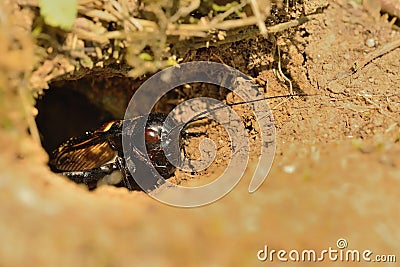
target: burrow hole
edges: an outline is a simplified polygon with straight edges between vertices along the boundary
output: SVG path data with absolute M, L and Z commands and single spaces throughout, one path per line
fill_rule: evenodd
M 145 78 L 134 80 L 123 76 L 107 77 L 103 77 L 100 75 L 88 75 L 84 77 L 76 80 L 62 80 L 53 82 L 49 84 L 49 89 L 45 90 L 43 95 L 39 96 L 36 102 L 36 107 L 38 110 L 38 115 L 36 121 L 40 134 L 42 146 L 48 154 L 50 158 L 53 151 L 66 141 L 72 137 L 78 137 L 83 135 L 88 131 L 93 131 L 97 129 L 105 123 L 115 119 L 123 119 L 126 108 L 131 98 L 135 92 L 145 80 Z M 153 111 L 167 113 L 171 111 L 175 106 L 184 101 L 191 98 L 201 96 L 209 97 L 221 100 L 225 98 L 227 93 L 226 89 L 210 85 L 200 84 L 194 84 L 190 89 L 186 86 L 182 86 L 171 91 L 162 98 L 154 107 Z

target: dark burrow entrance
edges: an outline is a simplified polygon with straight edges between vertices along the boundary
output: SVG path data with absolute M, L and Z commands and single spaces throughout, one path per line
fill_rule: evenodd
M 95 130 L 107 121 L 114 119 L 114 117 L 111 113 L 104 110 L 95 105 L 83 94 L 77 91 L 71 89 L 67 85 L 58 87 L 50 85 L 50 89 L 46 91 L 45 95 L 37 99 L 38 116 L 36 117 L 36 121 L 40 134 L 42 145 L 49 155 L 54 150 L 62 143 L 71 137 L 83 135 L 85 132 Z
M 105 77 L 108 75 L 91 74 L 76 80 L 60 80 L 49 84 L 49 89 L 44 91 L 44 94 L 37 99 L 36 107 L 39 115 L 35 118 L 40 135 L 42 145 L 48 154 L 51 161 L 56 150 L 69 139 L 76 138 L 82 142 L 90 141 L 91 137 L 85 133 L 95 131 L 105 124 L 116 119 L 122 119 L 128 102 L 133 93 L 139 86 L 139 82 L 122 76 Z M 111 149 L 106 150 L 102 149 L 99 141 L 100 147 L 93 147 L 89 145 L 82 145 L 88 149 L 83 153 L 94 153 L 89 157 L 76 154 L 77 156 L 67 156 L 67 161 L 80 162 L 84 167 L 86 162 L 91 160 L 95 163 L 108 152 L 110 159 L 105 161 L 111 161 L 115 155 L 115 151 Z M 54 172 L 75 171 L 86 171 L 85 167 L 68 170 L 54 168 L 54 165 L 49 162 L 50 167 Z M 106 162 L 102 162 L 95 168 L 100 168 Z M 71 148 L 72 151 L 80 151 Z M 83 182 L 74 180 L 79 183 Z

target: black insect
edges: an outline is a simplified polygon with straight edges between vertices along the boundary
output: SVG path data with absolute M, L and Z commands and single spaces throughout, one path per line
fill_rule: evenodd
M 167 116 L 161 113 L 150 113 L 146 124 L 144 124 L 146 117 L 140 116 L 126 120 L 117 120 L 106 123 L 96 130 L 79 137 L 73 137 L 64 143 L 52 153 L 49 165 L 53 172 L 61 173 L 77 183 L 84 183 L 91 189 L 96 188 L 99 182 L 125 187 L 131 190 L 139 189 L 134 180 L 127 167 L 126 160 L 123 152 L 122 139 L 123 123 L 128 131 L 135 132 L 137 125 L 145 125 L 144 135 L 147 153 L 150 160 L 149 163 L 144 154 L 132 145 L 130 148 L 135 158 L 148 165 L 150 164 L 154 166 L 158 173 L 166 179 L 172 176 L 175 170 L 175 166 L 168 161 L 164 153 L 163 147 L 169 143 L 168 136 L 166 140 L 162 140 L 161 136 L 170 132 L 175 125 L 174 123 L 168 124 L 163 124 Z M 181 131 L 182 139 L 191 134 Z
M 87 185 L 91 189 L 95 189 L 99 183 L 110 184 L 121 187 L 125 187 L 131 190 L 140 190 L 127 166 L 127 159 L 124 154 L 122 142 L 123 124 L 128 131 L 134 134 L 139 125 L 145 125 L 144 137 L 148 158 L 133 144 L 129 148 L 135 160 L 146 167 L 154 166 L 159 174 L 166 179 L 170 178 L 174 173 L 176 168 L 166 157 L 164 149 L 168 145 L 171 140 L 169 136 L 172 130 L 177 128 L 177 123 L 173 121 L 170 123 L 165 123 L 167 116 L 161 113 L 150 113 L 147 121 L 145 116 L 140 116 L 126 120 L 117 120 L 106 123 L 98 129 L 79 137 L 73 137 L 61 145 L 51 154 L 49 164 L 52 171 L 63 174 L 76 183 L 82 183 Z M 202 118 L 205 114 L 223 107 L 217 107 L 210 110 L 200 113 L 184 124 L 179 127 L 180 142 L 178 146 L 182 149 L 182 145 L 187 137 L 204 135 L 206 133 L 190 133 L 186 131 L 187 125 Z M 240 102 L 231 105 L 247 104 L 251 102 Z M 277 96 L 271 98 L 285 97 L 289 96 Z M 162 136 L 168 136 L 163 139 Z

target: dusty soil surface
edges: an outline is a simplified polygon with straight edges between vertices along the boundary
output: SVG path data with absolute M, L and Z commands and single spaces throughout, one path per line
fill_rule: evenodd
M 277 149 L 271 170 L 264 184 L 253 194 L 248 194 L 247 189 L 254 163 L 249 164 L 249 171 L 233 191 L 217 202 L 200 208 L 184 209 L 167 206 L 152 199 L 143 192 L 129 192 L 125 189 L 105 186 L 91 192 L 49 171 L 47 155 L 40 146 L 5 133 L 1 133 L 0 182 L 1 197 L 0 248 L 0 265 L 9 266 L 251 266 L 259 265 L 282 266 L 275 253 L 273 259 L 262 262 L 257 259 L 257 252 L 267 246 L 269 250 L 301 251 L 313 249 L 319 254 L 326 249 L 372 251 L 371 259 L 378 255 L 394 255 L 400 260 L 399 196 L 400 174 L 400 49 L 396 49 L 374 59 L 352 73 L 350 69 L 368 54 L 399 38 L 400 33 L 392 29 L 387 17 L 374 16 L 361 5 L 354 2 L 340 0 L 328 5 L 323 0 L 304 4 L 306 13 L 312 13 L 315 7 L 323 7 L 323 11 L 314 19 L 290 33 L 290 38 L 284 34 L 276 38 L 280 48 L 285 75 L 291 80 L 296 93 L 306 93 L 312 96 L 279 99 L 268 101 L 276 123 Z M 269 96 L 287 94 L 290 83 L 276 77 L 268 55 L 271 44 L 268 40 L 260 38 L 245 41 L 230 47 L 211 48 L 197 52 L 196 58 L 222 62 L 253 76 Z M 207 170 L 194 174 L 187 174 L 178 171 L 172 180 L 184 184 L 203 183 L 218 175 L 229 157 L 221 143 L 218 161 Z M 216 140 L 223 139 L 221 133 L 211 123 L 198 128 Z M 332 266 L 360 266 L 358 262 L 330 261 L 326 255 L 324 262 Z M 347 241 L 347 249 L 339 249 L 336 243 L 341 237 Z M 257 138 L 252 138 L 252 147 L 258 148 Z M 395 266 L 399 263 L 385 262 L 381 266 Z M 320 262 L 310 262 L 306 266 L 321 266 Z M 258 154 L 254 152 L 250 161 L 255 162 Z M 197 154 L 195 149 L 189 149 L 189 153 Z M 256 130 L 249 134 L 256 137 Z

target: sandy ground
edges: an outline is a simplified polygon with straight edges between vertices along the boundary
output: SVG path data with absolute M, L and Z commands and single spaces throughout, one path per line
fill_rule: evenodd
M 50 172 L 47 166 L 47 155 L 40 146 L 7 132 L 1 132 L 0 183 L 0 234 L 2 242 L 0 249 L 0 266 L 254 266 L 259 265 L 280 266 L 284 264 L 275 257 L 262 262 L 257 259 L 257 252 L 267 246 L 269 250 L 300 251 L 314 249 L 318 254 L 325 249 L 373 251 L 370 258 L 374 260 L 376 255 L 394 255 L 400 260 L 399 196 L 400 174 L 400 100 L 398 92 L 400 81 L 400 48 L 377 58 L 350 75 L 345 75 L 355 62 L 367 54 L 400 37 L 399 32 L 393 31 L 386 18 L 374 17 L 358 4 L 342 0 L 329 5 L 317 18 L 297 29 L 295 36 L 290 41 L 283 38 L 283 62 L 296 90 L 317 95 L 304 98 L 270 101 L 276 123 L 277 135 L 277 150 L 271 171 L 263 185 L 253 195 L 246 192 L 250 178 L 248 173 L 233 191 L 221 200 L 201 208 L 189 209 L 174 208 L 154 201 L 143 192 L 128 192 L 125 188 L 102 187 L 92 192 Z M 268 95 L 286 94 L 289 85 L 278 80 L 270 68 L 259 68 L 257 80 L 268 89 Z M 324 263 L 333 266 L 359 266 L 363 263 L 330 260 L 326 257 Z M 192 180 L 206 179 L 223 165 L 223 161 L 212 168 L 195 176 Z M 222 57 L 223 62 L 232 66 L 239 64 L 240 57 Z M 347 242 L 347 249 L 338 249 L 336 242 L 343 237 Z M 251 40 L 246 45 L 262 46 L 259 40 Z M 396 266 L 399 264 L 385 262 L 379 266 Z M 321 262 L 310 262 L 306 266 L 320 266 Z M 209 129 L 210 135 L 219 133 Z

